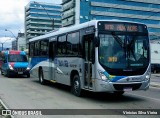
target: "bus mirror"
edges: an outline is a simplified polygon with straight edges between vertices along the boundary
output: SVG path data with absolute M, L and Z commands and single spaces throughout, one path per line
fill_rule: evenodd
M 100 41 L 98 37 L 95 37 L 94 40 L 95 47 L 99 47 L 100 43 Z

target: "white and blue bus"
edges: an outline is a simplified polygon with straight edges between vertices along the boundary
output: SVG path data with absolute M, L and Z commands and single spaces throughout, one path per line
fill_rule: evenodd
M 94 20 L 84 23 L 73 26 L 60 29 L 41 36 L 39 36 L 29 40 L 29 53 L 31 60 L 31 74 L 38 78 L 41 84 L 45 84 L 46 80 L 71 86 L 72 93 L 77 96 L 81 96 L 82 90 L 86 90 L 96 92 L 112 92 L 118 95 L 122 95 L 126 91 L 143 90 L 147 90 L 149 86 L 151 70 L 150 59 L 150 49 L 148 32 L 146 24 L 115 20 L 111 21 L 105 20 Z

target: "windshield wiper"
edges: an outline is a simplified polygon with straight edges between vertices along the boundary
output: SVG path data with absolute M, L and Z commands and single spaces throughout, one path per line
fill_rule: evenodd
M 125 40 L 123 44 L 121 37 L 120 39 L 120 37 L 117 37 L 119 36 L 114 33 L 116 32 L 113 32 L 111 33 L 115 40 L 117 41 L 121 48 L 123 48 L 125 53 L 125 59 L 127 56 L 127 50 L 126 52 L 127 48 L 126 50 L 127 46 L 126 48 L 126 42 Z
M 134 43 L 136 39 L 137 38 L 133 38 L 129 43 L 128 45 L 126 41 L 128 40 L 123 41 L 125 42 L 123 43 L 121 38 L 119 37 L 117 37 L 119 36 L 114 33 L 116 32 L 113 32 L 111 33 L 114 38 L 118 43 L 124 50 L 125 52 L 125 57 L 128 57 L 126 58 L 130 57 L 130 51 L 132 54 L 134 59 L 137 60 L 135 54 L 134 55 L 134 51 L 132 47 L 132 46 Z
M 133 45 L 134 44 L 136 40 L 135 35 L 133 38 L 129 43 L 130 44 L 126 44 L 127 46 L 127 50 L 129 53 L 129 58 L 130 56 L 130 51 L 132 53 L 133 57 L 135 60 L 136 62 L 137 60 L 134 52 Z
M 115 32 L 113 32 L 111 33 L 114 38 L 123 49 L 124 49 L 124 43 L 123 43 L 121 38 L 116 35 Z

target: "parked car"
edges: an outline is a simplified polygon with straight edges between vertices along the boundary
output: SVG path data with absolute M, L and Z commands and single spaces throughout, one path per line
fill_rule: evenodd
M 159 73 L 160 71 L 160 64 L 151 64 L 151 71 L 154 73 Z
M 29 70 L 30 71 L 29 65 L 26 54 L 24 51 L 11 50 L 9 51 L 2 51 L 0 54 L 0 66 L 1 74 L 6 76 L 8 77 L 16 75 L 27 75 L 27 77 L 31 77 L 30 76 Z

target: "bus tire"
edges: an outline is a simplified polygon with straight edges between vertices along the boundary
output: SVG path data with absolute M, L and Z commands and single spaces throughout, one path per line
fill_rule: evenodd
M 71 86 L 71 92 L 76 96 L 80 97 L 82 94 L 81 86 L 80 79 L 78 75 L 74 75 L 73 78 L 73 80 Z
M 114 91 L 114 95 L 118 96 L 122 96 L 124 93 L 124 91 Z
M 46 83 L 46 80 L 44 80 L 43 69 L 40 69 L 39 72 L 39 82 L 43 85 L 47 84 Z

